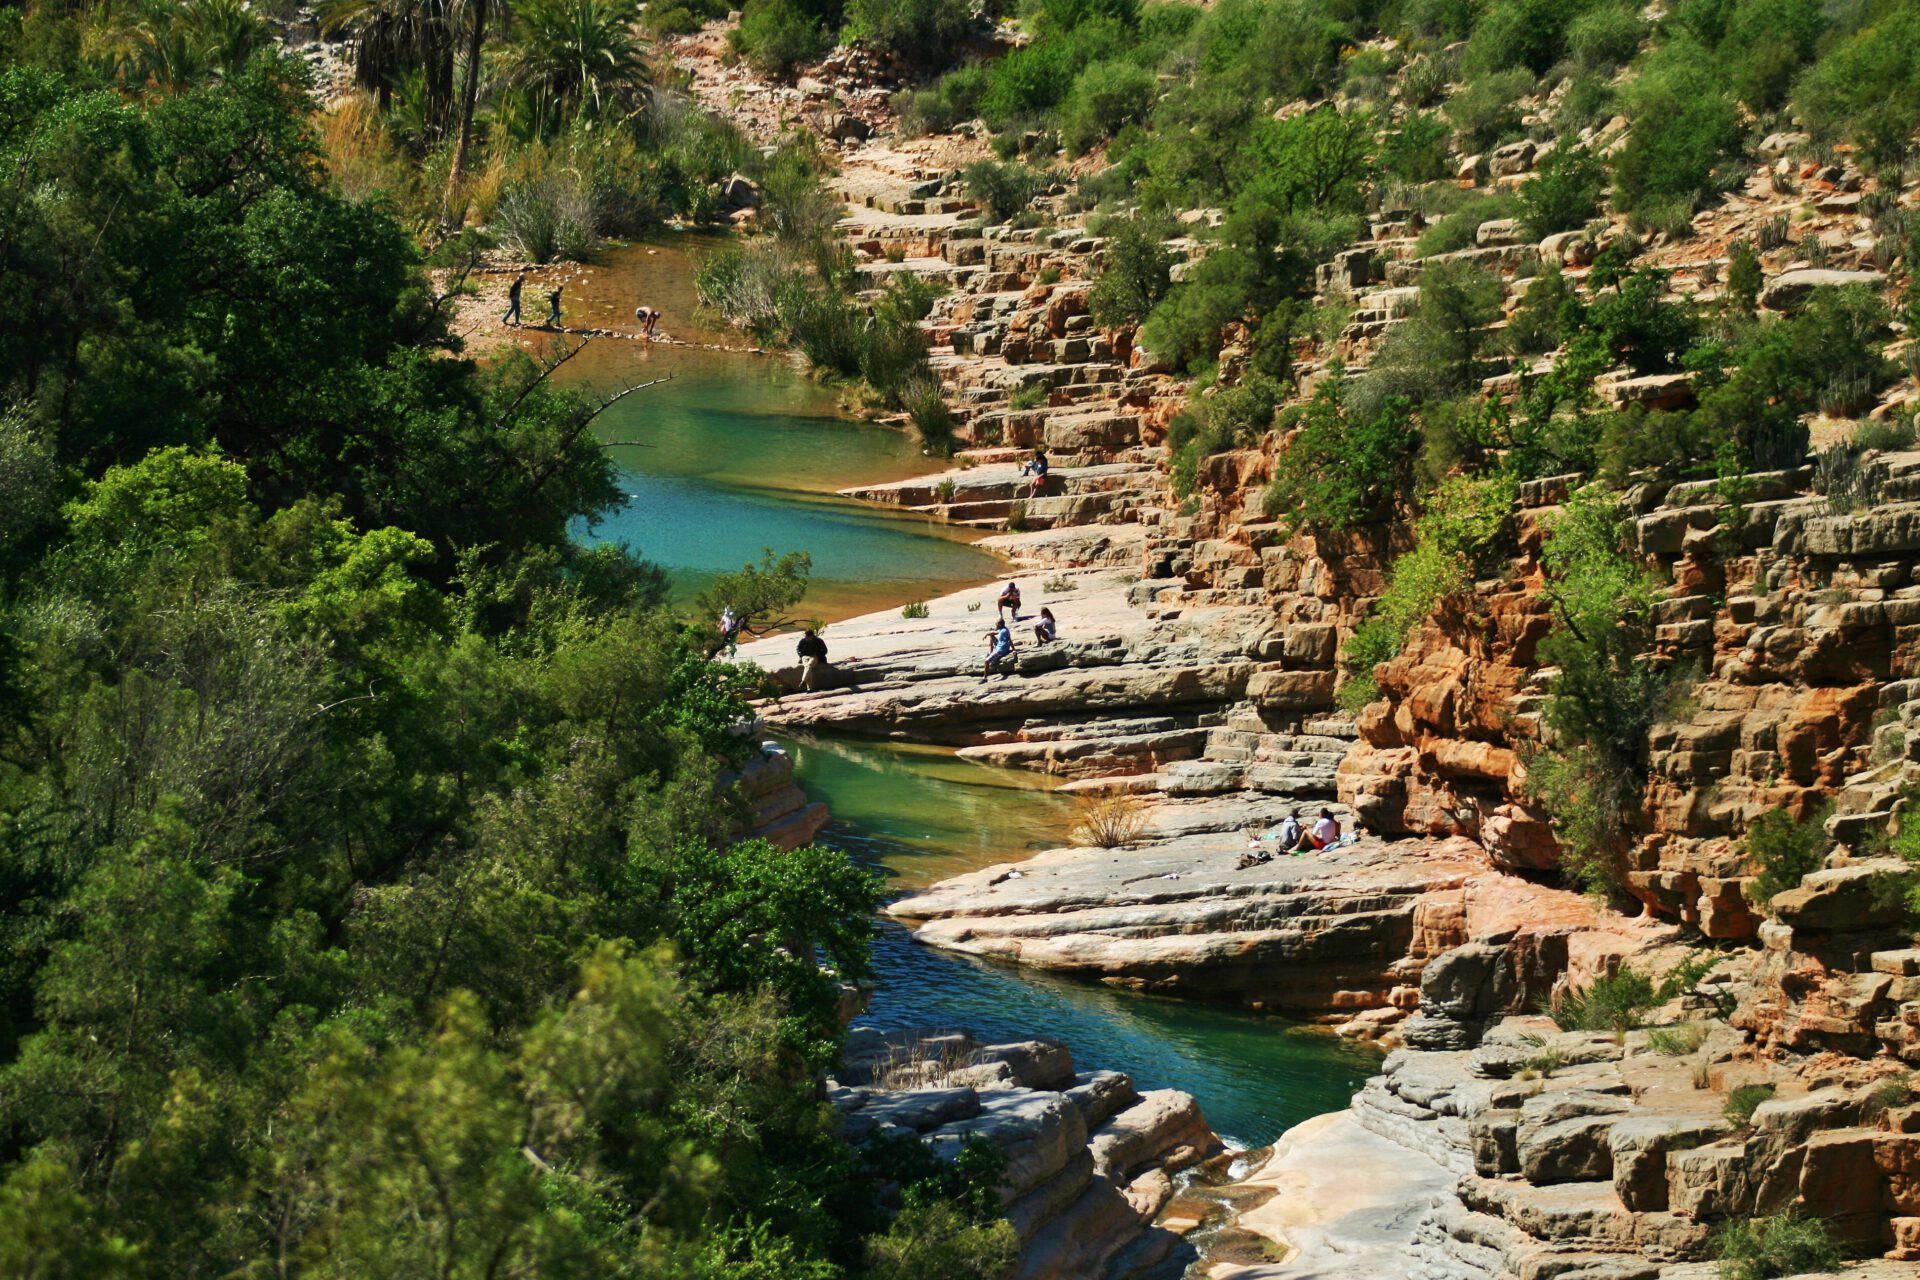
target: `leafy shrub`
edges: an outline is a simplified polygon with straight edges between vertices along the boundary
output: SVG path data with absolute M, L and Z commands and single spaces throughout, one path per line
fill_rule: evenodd
M 1800 465 L 1806 454 L 1808 434 L 1799 417 L 1817 407 L 1824 392 L 1836 383 L 1854 385 L 1856 394 L 1867 394 L 1893 373 L 1893 366 L 1880 354 L 1879 339 L 1889 318 L 1884 304 L 1867 289 L 1820 290 L 1798 314 L 1760 324 L 1730 356 L 1739 365 L 1733 375 L 1716 385 L 1709 376 L 1697 415 L 1702 433 L 1711 440 L 1728 442 L 1746 469 L 1767 469 Z
M 971 197 L 980 204 L 984 215 L 991 222 L 1005 222 L 1024 207 L 1046 184 L 1046 177 L 1021 162 L 999 162 L 983 159 L 968 165 L 962 172 L 961 179 Z
M 1351 405 L 1364 415 L 1385 397 L 1395 396 L 1418 406 L 1475 387 L 1481 373 L 1481 357 L 1490 340 L 1489 326 L 1500 316 L 1504 289 L 1498 277 L 1470 260 L 1432 263 L 1421 273 L 1419 302 L 1412 315 L 1390 330 L 1368 373 L 1359 381 Z
M 977 115 L 980 101 L 989 83 L 988 67 L 975 63 L 954 70 L 942 77 L 930 88 L 918 90 L 903 90 L 893 96 L 892 105 L 899 117 L 901 130 L 909 135 L 948 132 L 956 125 Z
M 1157 94 L 1158 84 L 1152 73 L 1132 63 L 1117 60 L 1092 63 L 1079 73 L 1061 113 L 1061 141 L 1073 152 L 1082 152 L 1112 135 L 1124 125 L 1143 119 Z
M 1560 345 L 1563 333 L 1562 312 L 1574 294 L 1557 262 L 1549 262 L 1544 270 L 1532 279 L 1519 305 L 1510 316 L 1504 334 L 1507 350 L 1515 354 L 1532 355 L 1547 352 Z
M 909 601 L 900 608 L 900 615 L 903 619 L 912 620 L 925 619 L 930 616 L 930 610 L 928 604 L 924 601 Z
M 1781 1214 L 1765 1218 L 1729 1221 L 1715 1232 L 1711 1247 L 1721 1280 L 1770 1280 L 1809 1272 L 1839 1272 L 1845 1253 L 1825 1223 L 1818 1219 Z
M 1379 518 L 1391 510 L 1411 484 L 1413 453 L 1419 441 L 1406 402 L 1391 398 L 1365 417 L 1347 413 L 1345 404 L 1349 383 L 1338 375 L 1325 379 L 1308 405 L 1294 408 L 1282 419 L 1281 427 L 1294 433 L 1274 464 L 1273 479 L 1263 497 L 1266 512 L 1309 527 L 1345 529 Z
M 1622 1034 L 1637 1027 L 1648 1012 L 1662 1002 L 1650 977 L 1624 964 L 1614 974 L 1598 977 L 1584 990 L 1568 992 L 1551 1012 L 1556 1025 L 1567 1031 L 1609 1031 Z
M 1620 895 L 1624 883 L 1622 859 L 1626 838 L 1642 811 L 1648 733 L 1670 703 L 1674 674 L 1643 659 L 1652 642 L 1652 607 L 1662 590 L 1641 565 L 1622 551 L 1618 499 L 1596 484 L 1576 492 L 1553 527 L 1541 554 L 1549 579 L 1545 594 L 1554 614 L 1554 627 L 1539 649 L 1541 661 L 1556 668 L 1542 713 L 1553 744 L 1529 762 L 1529 790 L 1554 819 L 1563 867 L 1590 893 Z
M 1487 7 L 1471 36 L 1463 63 L 1469 75 L 1486 75 L 1521 68 L 1533 77 L 1542 76 L 1562 57 L 1568 23 L 1580 6 L 1561 0 L 1505 0 Z
M 1427 257 L 1474 247 L 1479 226 L 1484 222 L 1515 216 L 1522 208 L 1518 198 L 1507 192 L 1477 193 L 1469 197 L 1448 214 L 1422 232 L 1415 244 L 1415 256 Z
M 1088 294 L 1089 311 L 1096 324 L 1111 328 L 1144 320 L 1170 288 L 1173 257 L 1164 245 L 1165 226 L 1134 218 L 1111 226 L 1103 251 L 1102 270 Z
M 1626 146 L 1615 160 L 1614 178 L 1620 206 L 1630 211 L 1674 202 L 1695 208 L 1706 195 L 1732 184 L 1743 171 L 1742 143 L 1745 131 L 1736 105 L 1722 89 L 1713 69 L 1694 51 L 1668 48 L 1668 55 L 1647 69 L 1627 90 L 1628 111 L 1635 124 Z
M 949 49 L 955 48 L 972 24 L 970 6 L 953 4 L 946 0 L 847 0 L 845 40 L 860 40 L 908 61 L 928 65 L 946 57 Z
M 996 1280 L 1007 1273 L 1020 1256 L 1020 1240 L 1009 1221 L 981 1214 L 970 1215 L 946 1200 L 913 1197 L 883 1233 L 869 1240 L 864 1274 L 874 1280 L 923 1280 L 935 1276 L 946 1280 Z
M 1633 60 L 1646 33 L 1646 26 L 1635 5 L 1627 4 L 1603 4 L 1579 15 L 1568 26 L 1566 44 L 1569 56 L 1579 67 L 1588 72 L 1609 72 Z
M 1750 1084 L 1735 1088 L 1729 1094 L 1723 1108 L 1723 1115 L 1736 1127 L 1744 1128 L 1751 1124 L 1754 1113 L 1760 1105 L 1774 1096 L 1775 1086 L 1771 1084 Z
M 1755 311 L 1764 281 L 1764 272 L 1748 241 L 1741 239 L 1729 247 L 1729 260 L 1725 280 L 1725 297 L 1728 305 L 1742 315 L 1751 315 Z
M 1271 380 L 1252 374 L 1239 385 L 1214 390 L 1212 394 L 1196 394 L 1170 424 L 1167 439 L 1176 491 L 1183 496 L 1192 492 L 1198 463 L 1211 454 L 1249 443 L 1270 426 L 1275 408 L 1285 399 L 1286 389 Z
M 1449 477 L 1427 500 L 1426 508 L 1414 523 L 1414 547 L 1394 562 L 1385 592 L 1343 648 L 1342 663 L 1350 677 L 1342 689 L 1342 702 L 1350 706 L 1372 700 L 1372 668 L 1396 655 L 1413 627 L 1430 616 L 1442 600 L 1466 589 L 1489 561 L 1508 525 L 1518 485 L 1511 477 L 1497 474 L 1487 478 Z
M 1449 177 L 1450 142 L 1451 132 L 1445 120 L 1436 112 L 1416 111 L 1408 114 L 1398 127 L 1388 132 L 1381 148 L 1380 165 L 1385 172 L 1408 182 L 1425 182 Z
M 813 60 L 825 52 L 830 42 L 817 23 L 793 0 L 747 0 L 737 29 L 743 51 L 749 63 L 764 74 L 787 75 L 798 64 Z
M 1872 23 L 1834 46 L 1798 81 L 1792 97 L 1795 113 L 1819 143 L 1827 144 L 1851 138 L 1870 162 L 1884 167 L 1895 165 L 1909 153 L 1913 120 L 1920 111 L 1920 14 L 1912 5 L 1880 6 Z
M 1587 310 L 1585 321 L 1617 359 L 1623 360 L 1638 374 L 1676 370 L 1699 339 L 1699 324 L 1688 303 L 1666 300 L 1667 274 L 1651 268 L 1639 268 L 1624 275 L 1613 289 L 1598 295 Z
M 1610 73 L 1589 72 L 1573 76 L 1562 93 L 1554 115 L 1554 124 L 1561 137 L 1570 139 L 1576 136 L 1581 129 L 1600 125 L 1617 113 L 1617 91 Z
M 1758 818 L 1748 828 L 1745 839 L 1745 853 L 1748 861 L 1758 869 L 1758 875 L 1746 887 L 1747 896 L 1755 905 L 1766 907 L 1779 892 L 1798 887 L 1805 875 L 1821 867 L 1831 843 L 1824 828 L 1832 807 L 1830 802 L 1818 806 L 1797 822 L 1785 809 L 1777 809 Z
M 1604 166 L 1585 149 L 1564 144 L 1549 151 L 1530 180 L 1521 186 L 1518 195 L 1523 225 L 1534 239 L 1580 228 L 1599 211 L 1607 176 Z
M 1020 387 L 1009 396 L 1009 408 L 1017 410 L 1030 410 L 1043 404 L 1047 401 L 1048 390 L 1045 384 L 1036 382 Z
M 698 32 L 702 25 L 702 17 L 684 4 L 649 5 L 642 15 L 643 24 L 649 32 L 658 37 L 689 35 Z
M 1533 90 L 1535 77 L 1527 71 L 1515 69 L 1474 77 L 1448 100 L 1443 110 L 1459 138 L 1462 150 L 1468 153 L 1484 152 L 1520 136 L 1523 130 L 1519 99 Z

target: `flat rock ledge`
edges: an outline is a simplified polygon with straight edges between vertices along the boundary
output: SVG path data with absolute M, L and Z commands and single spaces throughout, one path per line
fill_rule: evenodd
M 953 1159 L 970 1140 L 987 1140 L 1007 1158 L 1001 1195 L 1005 1215 L 1022 1241 L 1018 1280 L 1059 1280 L 1066 1277 L 1130 1277 L 1195 1256 L 1179 1233 L 1153 1223 L 1175 1192 L 1174 1175 L 1224 1150 L 1192 1096 L 1174 1089 L 1139 1091 L 1127 1075 L 1110 1071 L 1078 1071 L 1068 1046 L 1047 1038 L 1004 1044 L 982 1044 L 968 1033 L 913 1030 L 885 1032 L 856 1025 L 847 1038 L 838 1079 L 829 1082 L 829 1100 L 841 1117 L 843 1135 L 856 1146 L 890 1136 L 918 1136 L 941 1158 Z
M 1593 908 L 1577 894 L 1535 886 L 1496 871 L 1476 844 L 1460 839 L 1387 842 L 1367 837 L 1346 848 L 1252 862 L 1248 829 L 1270 826 L 1292 805 L 1282 798 L 1233 796 L 1160 800 L 1149 809 L 1150 834 L 1134 847 L 1061 849 L 949 879 L 887 908 L 897 918 L 920 922 L 914 937 L 927 945 L 1069 973 L 1129 988 L 1236 1002 L 1253 1008 L 1317 1016 L 1361 1037 L 1379 1034 L 1421 1004 L 1423 970 L 1437 957 L 1474 939 L 1498 952 L 1552 960 L 1564 954 L 1566 936 L 1593 927 Z M 1464 972 L 1429 997 L 1474 1005 L 1483 981 Z M 1512 997 L 1504 988 L 1486 1001 Z

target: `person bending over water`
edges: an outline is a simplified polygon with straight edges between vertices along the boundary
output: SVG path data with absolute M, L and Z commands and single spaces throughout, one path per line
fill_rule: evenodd
M 655 327 L 660 317 L 660 311 L 646 304 L 636 308 L 634 313 L 641 326 L 641 336 L 649 339 L 653 336 Z
M 991 676 L 997 664 L 1011 660 L 1015 650 L 1011 631 L 1007 623 L 1003 620 L 988 634 L 989 644 L 989 652 L 983 668 L 983 678 Z
M 800 690 L 809 692 L 817 690 L 826 678 L 828 650 L 824 640 L 812 629 L 807 629 L 797 645 L 797 653 L 801 661 Z
M 1036 643 L 1042 644 L 1055 640 L 1057 636 L 1057 623 L 1049 607 L 1042 607 L 1034 629 Z

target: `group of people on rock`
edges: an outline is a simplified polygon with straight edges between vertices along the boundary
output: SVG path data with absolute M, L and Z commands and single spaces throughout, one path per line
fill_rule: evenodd
M 1026 620 L 1020 612 L 1022 601 L 1017 581 L 1008 580 L 997 598 L 995 626 L 986 634 L 988 651 L 982 671 L 983 679 L 1013 664 L 1017 651 L 1012 624 Z M 830 670 L 827 644 L 815 628 L 807 628 L 797 643 L 796 654 L 800 662 L 799 690 L 810 692 L 824 687 Z M 721 611 L 716 624 L 717 639 L 707 654 L 709 659 L 717 657 L 723 648 L 730 659 L 736 655 L 744 620 L 730 604 Z M 1059 639 L 1059 623 L 1050 607 L 1041 607 L 1032 624 L 1033 643 L 1043 645 Z
M 997 668 L 1013 661 L 1016 649 L 1010 622 L 1023 621 L 1020 609 L 1022 601 L 1017 582 L 1008 580 L 997 599 L 995 627 L 987 633 L 988 652 L 982 671 L 983 679 L 990 677 Z M 1035 645 L 1046 644 L 1058 638 L 1058 624 L 1050 608 L 1042 606 L 1033 627 Z
M 522 323 L 522 299 L 527 273 L 521 272 L 511 283 L 508 290 L 508 307 L 502 322 L 509 327 L 520 327 Z M 639 336 L 651 340 L 661 315 L 657 308 L 644 304 L 635 309 L 634 315 L 640 326 Z M 545 294 L 549 307 L 549 314 L 544 323 L 546 327 L 559 327 L 561 319 L 562 284 L 556 283 Z

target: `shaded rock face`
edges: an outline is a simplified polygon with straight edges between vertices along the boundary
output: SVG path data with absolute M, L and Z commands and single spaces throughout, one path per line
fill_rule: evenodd
M 856 1026 L 847 1038 L 838 1082 L 829 1082 L 829 1100 L 841 1117 L 843 1135 L 857 1146 L 881 1138 L 916 1136 L 941 1158 L 952 1160 L 972 1141 L 987 1141 L 1007 1159 L 1000 1198 L 1022 1244 L 1021 1280 L 1104 1274 L 1109 1261 L 1122 1254 L 1174 1258 L 1184 1246 L 1173 1234 L 1151 1224 L 1173 1192 L 1172 1175 L 1223 1150 L 1192 1096 L 1175 1090 L 1137 1091 L 1128 1076 L 1109 1071 L 1076 1072 L 1070 1050 L 1055 1040 L 1039 1039 L 1008 1044 L 981 1044 L 965 1032 L 889 1032 Z
M 742 806 L 733 831 L 734 839 L 766 839 L 784 850 L 798 849 L 810 843 L 829 818 L 827 805 L 810 800 L 794 781 L 794 760 L 776 744 L 767 742 L 742 766 L 721 776 L 717 785 L 724 791 L 731 788 Z

